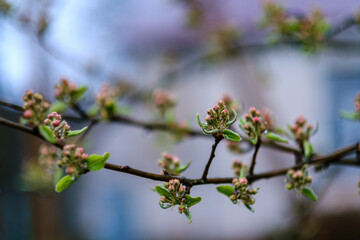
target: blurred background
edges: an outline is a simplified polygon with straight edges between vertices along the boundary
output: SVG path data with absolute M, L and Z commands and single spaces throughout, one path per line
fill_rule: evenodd
M 0 0 L 0 99 L 22 106 L 22 97 L 27 89 L 42 93 L 48 101 L 54 101 L 54 86 L 64 76 L 79 85 L 88 85 L 88 90 L 81 104 L 84 109 L 94 104 L 94 95 L 105 81 L 113 84 L 122 80 L 132 85 L 133 92 L 121 100 L 121 104 L 131 107 L 131 117 L 147 121 L 156 119 L 151 99 L 151 91 L 160 87 L 169 90 L 177 100 L 175 110 L 177 122 L 188 122 L 192 128 L 198 129 L 195 118 L 197 111 L 204 118 L 207 109 L 215 104 L 225 93 L 242 102 L 246 110 L 252 106 L 271 109 L 277 125 L 282 126 L 293 123 L 300 113 L 311 123 L 319 122 L 319 133 L 311 139 L 316 153 L 325 154 L 359 141 L 360 124 L 339 118 L 339 110 L 353 110 L 353 100 L 360 88 L 360 37 L 359 26 L 347 27 L 330 42 L 315 52 L 306 51 L 296 44 L 268 44 L 269 29 L 260 29 L 264 1 L 208 0 L 142 0 L 132 1 L 96 0 L 92 1 L 46 0 L 8 1 L 11 7 L 7 8 L 6 2 Z M 158 206 L 159 196 L 151 190 L 158 182 L 107 170 L 86 174 L 60 195 L 44 187 L 24 188 L 24 181 L 31 170 L 27 162 L 36 162 L 38 148 L 42 141 L 13 129 L 0 125 L 0 239 L 272 239 L 360 239 L 360 199 L 357 186 L 359 169 L 348 167 L 332 166 L 325 171 L 315 172 L 311 169 L 314 191 L 321 197 L 317 204 L 284 189 L 284 176 L 258 181 L 252 185 L 260 188 L 254 207 L 256 213 L 251 213 L 242 205 L 235 205 L 216 191 L 215 185 L 198 186 L 191 189 L 192 196 L 202 196 L 202 202 L 190 209 L 194 219 L 191 224 L 174 209 L 163 210 Z M 184 162 L 193 161 L 183 176 L 191 178 L 200 177 L 209 156 L 213 139 L 198 137 L 185 138 L 178 142 L 169 134 L 111 122 L 105 122 L 95 126 L 81 143 L 87 153 L 111 152 L 108 162 L 156 173 L 162 172 L 156 162 L 164 151 L 178 156 Z M 341 24 L 346 18 L 354 16 L 360 8 L 359 1 L 304 0 L 300 1 L 276 1 L 293 13 L 309 14 L 314 8 L 320 9 L 331 25 Z M 229 152 L 225 143 L 221 143 L 209 172 L 209 177 L 229 177 L 233 175 L 231 164 L 235 158 L 250 164 L 252 152 L 240 155 Z M 292 166 L 294 156 L 261 147 L 255 172 L 262 172 Z M 0 116 L 18 122 L 19 113 L 0 106 Z M 70 122 L 73 129 L 86 126 L 86 122 Z M 77 114 L 68 110 L 67 115 Z

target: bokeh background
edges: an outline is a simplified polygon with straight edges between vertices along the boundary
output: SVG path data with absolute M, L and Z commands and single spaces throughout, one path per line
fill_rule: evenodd
M 176 114 L 178 121 L 189 121 L 193 128 L 197 128 L 195 118 L 197 111 L 204 117 L 206 109 L 214 105 L 224 92 L 241 101 L 247 110 L 250 106 L 271 108 L 278 126 L 292 123 L 299 114 L 303 114 L 311 123 L 319 122 L 319 133 L 311 140 L 317 153 L 327 153 L 359 141 L 360 124 L 342 119 L 337 115 L 340 109 L 352 110 L 354 97 L 360 89 L 360 34 L 358 25 L 349 28 L 334 38 L 343 44 L 327 46 L 311 55 L 297 46 L 285 45 L 270 46 L 266 42 L 267 31 L 258 27 L 263 14 L 262 1 L 212 0 L 191 1 L 157 0 L 116 1 L 112 0 L 77 1 L 61 0 L 11 0 L 12 12 L 0 14 L 0 99 L 21 105 L 24 92 L 28 89 L 43 93 L 48 101 L 54 101 L 53 86 L 64 76 L 80 85 L 88 85 L 89 89 L 82 104 L 85 109 L 94 103 L 94 94 L 104 82 L 114 83 L 120 80 L 130 82 L 141 95 L 132 95 L 122 100 L 122 104 L 132 107 L 131 117 L 152 121 L 155 113 L 148 92 L 159 87 L 170 90 L 177 99 Z M 234 205 L 216 190 L 214 185 L 199 186 L 192 189 L 192 195 L 202 197 L 202 202 L 192 208 L 193 223 L 189 225 L 185 217 L 174 209 L 163 210 L 158 205 L 159 196 L 150 190 L 157 182 L 107 170 L 86 174 L 63 193 L 31 191 L 23 189 L 21 181 L 26 168 L 26 162 L 36 159 L 38 147 L 42 142 L 31 136 L 0 125 L 0 239 L 230 239 L 360 239 L 360 199 L 358 192 L 359 169 L 334 166 L 322 172 L 310 171 L 314 178 L 313 188 L 321 198 L 316 204 L 285 190 L 283 177 L 258 181 L 253 186 L 262 188 L 256 197 L 255 213 L 251 213 L 241 205 Z M 109 162 L 158 173 L 162 170 L 155 163 L 164 151 L 177 155 L 183 161 L 194 160 L 184 175 L 193 179 L 200 176 L 210 153 L 212 139 L 194 137 L 175 142 L 169 133 L 150 132 L 140 128 L 114 123 L 101 123 L 95 127 L 82 143 L 88 153 L 111 152 Z M 321 9 L 331 24 L 339 24 L 347 17 L 355 14 L 360 8 L 360 4 L 357 0 L 337 1 L 304 0 L 300 1 L 277 1 L 294 12 L 308 13 L 315 7 Z M 249 163 L 252 154 L 233 155 L 222 142 L 208 174 L 212 177 L 232 177 L 231 163 L 235 158 Z M 293 156 L 262 147 L 259 154 L 256 172 L 293 166 Z M 243 47 L 230 56 L 218 53 L 216 37 L 220 29 L 235 29 Z M 0 106 L 0 116 L 17 121 L 20 114 Z M 86 123 L 74 122 L 72 126 L 83 127 Z

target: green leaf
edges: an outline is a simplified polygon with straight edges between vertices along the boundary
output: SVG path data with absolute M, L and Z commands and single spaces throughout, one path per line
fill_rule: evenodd
M 70 185 L 76 180 L 71 177 L 73 176 L 67 175 L 63 177 L 57 184 L 55 190 L 57 192 L 61 192 L 70 186 Z
M 256 145 L 258 141 L 258 136 L 256 135 L 250 139 L 251 143 L 254 145 Z
M 202 128 L 204 127 L 204 124 L 201 122 L 199 113 L 197 113 L 197 121 L 198 125 Z
M 340 111 L 340 113 L 339 113 L 341 117 L 349 120 L 355 121 L 359 121 L 360 119 L 360 113 L 358 112 L 352 112 L 344 111 Z
M 233 109 L 232 111 L 234 115 L 233 119 L 227 122 L 226 125 L 226 126 L 230 126 L 231 125 L 236 121 L 237 117 L 237 112 Z
M 68 106 L 65 102 L 61 101 L 56 101 L 52 103 L 50 107 L 49 112 L 54 112 L 61 113 L 67 110 Z
M 184 165 L 181 166 L 175 170 L 178 174 L 184 171 L 188 168 L 192 161 L 191 160 L 189 161 Z
M 173 197 L 165 187 L 158 185 L 156 187 L 155 185 L 155 190 L 160 196 L 164 196 L 170 199 L 173 199 Z
M 185 198 L 186 197 L 188 201 L 187 202 L 187 207 L 189 208 L 194 205 L 200 202 L 201 201 L 201 197 L 196 197 L 194 198 L 187 194 L 186 194 Z
M 203 128 L 203 131 L 207 134 L 215 134 L 213 133 L 219 132 L 219 129 L 207 130 Z
M 87 131 L 85 130 L 89 127 L 85 127 L 79 130 L 69 131 L 68 132 L 66 136 L 66 138 L 79 135 L 85 131 Z
M 42 136 L 45 139 L 49 142 L 52 143 L 56 143 L 56 139 L 52 131 L 48 126 L 44 125 L 40 125 L 39 128 L 38 126 L 39 132 Z
M 184 213 L 187 218 L 188 218 L 189 222 L 188 221 L 189 225 L 192 221 L 192 216 L 189 211 L 188 209 L 185 209 Z
M 246 171 L 247 173 L 246 166 L 243 166 L 241 169 L 240 176 L 238 177 L 243 178 L 247 177 L 246 176 Z
M 287 142 L 289 141 L 284 138 L 272 132 L 268 132 L 270 133 L 267 133 L 265 137 L 273 141 L 281 142 L 285 143 L 289 143 Z
M 302 187 L 301 193 L 306 197 L 314 201 L 317 201 L 317 197 L 318 198 L 316 194 L 315 194 L 311 188 L 305 187 L 303 189 Z
M 232 186 L 228 186 L 224 185 L 223 186 L 219 186 L 216 188 L 218 192 L 219 192 L 227 196 L 228 197 L 229 197 L 234 194 L 234 188 Z
M 78 88 L 75 90 L 74 98 L 77 100 L 81 98 L 84 93 L 85 93 L 88 88 L 87 86 L 83 86 Z
M 243 118 L 239 118 L 239 126 L 242 131 L 247 134 L 247 132 L 244 128 L 244 126 L 246 122 L 247 121 Z
M 228 129 L 226 129 L 222 132 L 224 133 L 222 134 L 224 138 L 226 138 L 228 140 L 236 142 L 239 142 L 241 139 L 240 135 Z
M 254 209 L 249 205 L 248 204 L 244 204 L 246 208 L 252 212 L 253 213 L 254 213 Z
M 313 147 L 312 146 L 308 141 L 304 141 L 303 145 L 304 149 L 305 156 L 308 160 L 311 155 L 313 151 Z
M 106 160 L 109 158 L 110 154 L 110 153 L 107 152 L 102 156 L 95 154 L 90 155 L 87 160 L 87 168 L 92 171 L 97 171 L 102 169 L 103 168 L 104 168 Z
M 169 204 L 163 204 L 159 202 L 160 207 L 163 209 L 167 209 L 171 207 L 173 205 Z
M 170 110 L 165 112 L 165 116 L 163 117 L 165 117 L 165 121 L 167 124 L 171 124 L 175 122 L 176 116 L 174 112 Z

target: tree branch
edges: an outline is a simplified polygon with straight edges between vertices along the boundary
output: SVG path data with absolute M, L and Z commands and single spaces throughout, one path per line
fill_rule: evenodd
M 212 150 L 210 156 L 203 173 L 202 178 L 203 181 L 206 181 L 209 169 L 213 159 L 214 159 L 215 155 L 215 153 L 217 146 L 222 139 L 223 139 L 223 138 L 221 134 L 219 138 L 219 136 L 215 136 L 215 142 L 212 146 Z
M 254 170 L 256 163 L 256 159 L 258 151 L 261 145 L 261 139 L 259 138 L 255 146 L 255 149 L 252 159 L 249 170 L 249 174 L 250 176 L 254 175 Z

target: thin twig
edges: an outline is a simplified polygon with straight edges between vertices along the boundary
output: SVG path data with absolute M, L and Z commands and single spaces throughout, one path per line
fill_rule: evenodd
M 7 107 L 8 108 L 13 109 L 13 110 L 22 112 L 24 111 L 23 107 L 20 106 L 15 104 L 9 103 L 4 101 L 0 101 L 0 105 L 3 106 Z
M 215 152 L 217 147 L 219 143 L 223 138 L 221 134 L 220 136 L 215 136 L 215 142 L 212 146 L 212 150 L 210 156 L 203 173 L 202 178 L 203 181 L 206 181 L 209 169 L 213 159 L 214 159 L 215 155 Z
M 257 154 L 261 145 L 261 139 L 259 138 L 255 146 L 255 149 L 252 159 L 249 170 L 249 174 L 250 176 L 254 175 L 254 170 L 256 163 Z

